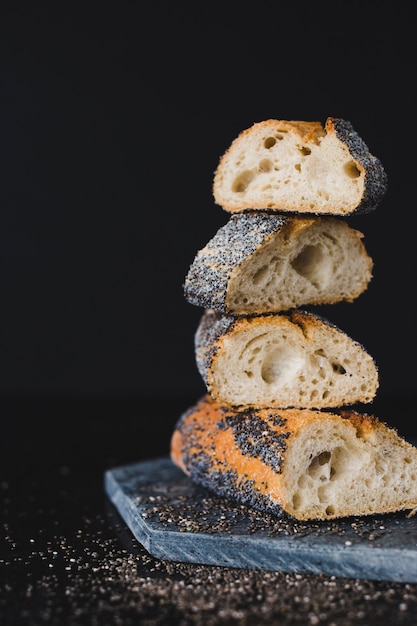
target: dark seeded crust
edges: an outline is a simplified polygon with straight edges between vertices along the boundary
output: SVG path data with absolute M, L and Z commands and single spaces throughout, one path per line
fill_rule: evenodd
M 243 458 L 247 455 L 259 461 L 259 467 L 263 465 L 276 475 L 282 473 L 281 464 L 290 434 L 286 429 L 286 420 L 281 418 L 278 412 L 270 411 L 247 411 L 239 413 L 222 406 L 207 395 L 183 414 L 178 421 L 171 440 L 171 457 L 174 463 L 184 471 L 195 482 L 211 490 L 218 495 L 233 500 L 262 511 L 268 511 L 280 517 L 285 515 L 283 509 L 272 502 L 267 492 L 260 489 L 255 480 L 232 466 L 227 467 L 225 463 L 219 464 L 219 433 L 233 439 L 236 455 Z M 274 431 L 261 416 L 267 416 L 278 430 Z
M 237 320 L 235 316 L 223 314 L 212 309 L 207 309 L 201 317 L 199 325 L 195 334 L 195 356 L 197 368 L 206 386 L 208 385 L 208 372 L 212 362 L 213 358 L 217 352 L 219 347 L 218 343 L 220 339 L 232 330 Z
M 262 245 L 287 225 L 290 219 L 265 212 L 253 211 L 242 214 L 232 214 L 228 222 L 220 228 L 204 249 L 199 251 L 190 267 L 184 283 L 184 295 L 189 303 L 205 308 L 213 308 L 220 311 L 226 312 L 225 302 L 228 282 L 233 271 Z
M 367 145 L 354 129 L 351 122 L 340 118 L 328 117 L 325 126 L 326 132 L 334 132 L 339 140 L 344 142 L 353 158 L 363 166 L 365 173 L 364 193 L 361 201 L 354 213 L 368 213 L 376 208 L 386 193 L 387 189 L 387 175 L 380 160 L 375 156 L 371 154 Z

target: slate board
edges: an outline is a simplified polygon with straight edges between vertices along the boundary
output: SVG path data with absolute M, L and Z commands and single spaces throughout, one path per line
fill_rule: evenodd
M 241 568 L 250 568 L 273 571 L 322 574 L 330 576 L 417 583 L 417 515 L 408 519 L 405 512 L 384 515 L 350 518 L 328 522 L 298 522 L 287 517 L 283 519 L 266 515 L 217 497 L 204 488 L 195 484 L 166 456 L 106 470 L 104 477 L 105 492 L 135 537 L 151 555 L 164 560 Z

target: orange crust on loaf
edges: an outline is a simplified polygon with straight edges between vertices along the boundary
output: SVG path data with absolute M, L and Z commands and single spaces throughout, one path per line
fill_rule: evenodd
M 226 408 L 207 394 L 181 416 L 172 435 L 170 453 L 172 461 L 196 482 L 208 488 L 218 495 L 240 502 L 248 506 L 280 516 L 284 515 L 287 505 L 283 493 L 283 479 L 282 475 L 287 447 L 291 444 L 291 438 L 308 425 L 318 420 L 333 420 L 348 419 L 359 432 L 365 435 L 373 431 L 378 420 L 372 416 L 345 409 L 339 414 L 307 409 L 255 409 L 238 411 Z

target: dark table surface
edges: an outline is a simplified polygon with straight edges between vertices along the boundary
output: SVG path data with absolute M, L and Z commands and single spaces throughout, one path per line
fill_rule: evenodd
M 170 437 L 178 416 L 198 399 L 194 398 L 61 398 L 6 397 L 1 399 L 0 478 L 1 517 L 0 560 L 0 625 L 5 626 L 50 624 L 55 626 L 161 624 L 285 625 L 290 624 L 341 626 L 351 624 L 417 625 L 417 584 L 351 579 L 278 572 L 267 572 L 161 561 L 153 557 L 135 540 L 104 492 L 102 475 L 111 467 L 168 455 Z M 396 428 L 403 437 L 414 441 L 417 437 L 417 426 L 414 422 L 415 398 L 380 399 L 366 409 Z

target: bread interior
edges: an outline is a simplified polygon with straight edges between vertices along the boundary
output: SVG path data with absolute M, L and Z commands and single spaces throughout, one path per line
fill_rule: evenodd
M 348 419 L 336 420 L 330 418 L 324 423 L 307 425 L 299 431 L 289 447 L 285 463 L 285 473 L 283 497 L 287 511 L 298 519 L 325 518 L 353 515 L 365 515 L 380 511 L 391 511 L 415 505 L 417 498 L 417 449 L 398 437 L 395 431 L 385 428 L 371 429 L 353 425 Z
M 291 225 L 292 231 L 289 235 L 286 229 L 253 254 L 232 273 L 226 298 L 227 310 L 238 314 L 277 311 L 305 305 L 307 303 L 335 302 L 343 299 L 352 302 L 367 286 L 371 279 L 372 261 L 365 251 L 362 241 L 362 234 L 337 219 L 299 220 L 295 219 Z

